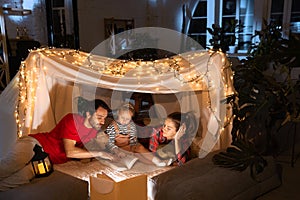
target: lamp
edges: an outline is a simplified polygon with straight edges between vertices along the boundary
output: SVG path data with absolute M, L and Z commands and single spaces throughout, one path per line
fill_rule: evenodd
M 33 150 L 35 153 L 35 154 L 31 160 L 31 163 L 34 171 L 35 177 L 44 177 L 49 175 L 52 173 L 53 169 L 52 165 L 47 153 L 42 150 L 42 147 L 36 144 Z

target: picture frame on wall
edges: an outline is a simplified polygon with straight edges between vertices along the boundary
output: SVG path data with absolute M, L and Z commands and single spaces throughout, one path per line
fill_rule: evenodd
M 122 19 L 108 18 L 104 18 L 104 25 L 105 35 L 105 39 L 109 38 L 112 34 L 117 34 L 127 30 L 133 29 L 134 27 L 134 19 Z
M 110 53 L 113 57 L 114 56 L 119 53 L 120 53 L 124 50 L 129 48 L 130 45 L 129 38 L 130 37 L 127 33 L 125 37 L 115 37 L 115 35 L 134 28 L 134 19 L 122 19 L 108 18 L 104 18 L 104 23 L 105 39 L 109 39 L 109 45 Z

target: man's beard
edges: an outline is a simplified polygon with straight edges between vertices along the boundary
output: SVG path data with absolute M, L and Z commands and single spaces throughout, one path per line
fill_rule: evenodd
M 94 120 L 93 120 L 92 116 L 89 120 L 90 125 L 91 125 L 94 129 L 99 130 L 101 129 L 101 125 Z

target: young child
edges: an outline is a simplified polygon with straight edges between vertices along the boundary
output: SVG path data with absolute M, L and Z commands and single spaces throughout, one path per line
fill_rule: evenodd
M 193 136 L 196 132 L 196 123 L 194 114 L 190 112 L 186 113 L 174 112 L 165 119 L 163 127 L 157 128 L 159 129 L 154 129 L 150 139 L 149 148 L 152 152 L 156 152 L 157 156 L 158 156 L 162 159 L 173 159 L 173 165 L 180 165 L 184 163 L 189 159 L 190 151 L 190 147 L 192 140 Z
M 132 104 L 128 103 L 123 103 L 118 109 L 116 115 L 116 119 L 107 127 L 106 131 L 109 137 L 108 143 L 107 147 L 109 151 L 121 158 L 127 155 L 123 151 L 119 150 L 122 149 L 129 152 L 136 153 L 135 155 L 143 162 L 147 164 L 154 164 L 161 167 L 169 165 L 171 160 L 170 159 L 165 161 L 158 158 L 154 156 L 151 152 L 138 142 L 137 137 L 137 131 L 135 123 L 132 120 L 133 115 L 134 117 L 135 110 Z M 120 137 L 120 135 L 126 136 L 129 138 L 125 144 L 116 144 L 116 137 Z

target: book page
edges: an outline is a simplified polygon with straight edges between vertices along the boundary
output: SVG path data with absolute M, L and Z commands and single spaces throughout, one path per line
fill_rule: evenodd
M 129 169 L 131 169 L 138 159 L 138 158 L 132 155 L 128 154 L 125 154 L 127 155 L 123 158 L 118 159 L 120 160 L 114 161 L 100 159 L 99 161 L 103 164 L 117 171 L 123 171 Z
M 127 155 L 123 158 L 121 158 L 119 162 L 123 164 L 123 165 L 127 167 L 127 169 L 131 169 L 134 164 L 135 164 L 138 159 L 138 158 L 132 155 L 128 154 L 125 154 Z

